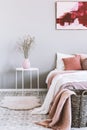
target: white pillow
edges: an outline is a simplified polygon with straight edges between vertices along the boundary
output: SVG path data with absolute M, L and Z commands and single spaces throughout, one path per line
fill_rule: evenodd
M 57 56 L 56 65 L 56 69 L 60 71 L 62 71 L 66 68 L 64 68 L 64 64 L 62 58 L 74 57 L 73 56 L 75 55 L 61 53 L 57 52 Z

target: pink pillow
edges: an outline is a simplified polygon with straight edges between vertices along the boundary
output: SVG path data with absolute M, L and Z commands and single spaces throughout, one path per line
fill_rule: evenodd
M 80 56 L 79 55 L 75 55 L 77 56 L 69 58 L 64 58 L 62 59 L 64 63 L 65 69 L 66 70 L 81 70 L 82 69 L 81 66 Z
M 82 64 L 82 68 L 83 70 L 87 70 L 87 58 L 86 58 L 81 62 Z
M 80 55 L 81 59 L 82 62 L 86 57 L 87 59 L 87 54 L 78 54 L 76 55 Z

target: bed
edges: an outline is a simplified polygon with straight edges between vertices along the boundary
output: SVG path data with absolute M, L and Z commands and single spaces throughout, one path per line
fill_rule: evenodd
M 71 95 L 76 93 L 72 92 L 69 90 L 74 89 L 82 89 L 87 90 L 87 57 L 86 59 L 87 55 L 86 54 L 72 55 L 60 53 L 58 51 L 57 55 L 56 68 L 50 72 L 49 73 L 46 79 L 46 83 L 48 88 L 48 92 L 44 101 L 43 105 L 39 108 L 34 109 L 32 112 L 32 114 L 45 114 L 49 113 L 50 109 L 51 106 L 52 108 L 52 103 L 55 102 L 55 100 L 58 94 L 58 98 L 60 98 L 56 100 L 56 103 L 61 97 L 61 93 L 65 93 L 66 91 L 65 97 L 63 96 L 63 98 L 62 102 L 66 99 L 64 98 Z M 53 120 L 59 117 L 56 117 L 54 110 L 56 111 L 57 105 L 51 112 L 52 114 L 53 112 L 55 116 L 52 115 L 51 117 L 55 117 L 50 121 L 52 121 L 54 121 L 52 122 L 51 122 L 51 126 L 50 126 L 52 129 L 52 123 L 53 123 L 54 124 L 53 122 L 56 122 Z M 68 111 L 69 109 L 68 113 L 70 113 L 70 104 L 69 104 Z M 49 123 L 45 122 L 45 125 L 48 125 Z M 69 117 L 69 119 L 71 119 L 70 115 L 68 115 Z M 67 126 L 70 126 L 69 122 Z M 57 109 L 57 113 L 58 115 L 58 111 Z M 67 121 L 70 122 L 70 121 L 71 120 Z M 67 124 L 66 122 L 65 126 Z M 67 102 L 69 103 L 69 101 Z M 62 103 L 60 104 L 62 105 Z M 65 123 L 65 120 L 64 121 Z

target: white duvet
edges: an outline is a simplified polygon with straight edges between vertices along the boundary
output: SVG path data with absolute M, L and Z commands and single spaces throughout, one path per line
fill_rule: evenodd
M 71 71 L 71 74 L 70 72 L 68 73 L 59 74 L 54 77 L 52 81 L 51 85 L 44 101 L 43 105 L 41 107 L 37 108 L 35 108 L 32 112 L 32 114 L 47 114 L 49 111 L 50 103 L 51 103 L 53 98 L 56 94 L 61 86 L 66 83 L 70 82 L 74 82 L 87 81 L 87 71 Z M 47 77 L 46 82 L 47 84 L 49 79 L 57 70 L 54 70 L 50 72 Z

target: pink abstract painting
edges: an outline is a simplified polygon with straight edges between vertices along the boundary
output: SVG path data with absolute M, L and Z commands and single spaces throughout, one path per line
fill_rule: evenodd
M 87 2 L 82 1 L 76 2 L 65 2 L 61 1 L 63 2 L 56 2 L 56 29 L 87 29 Z

